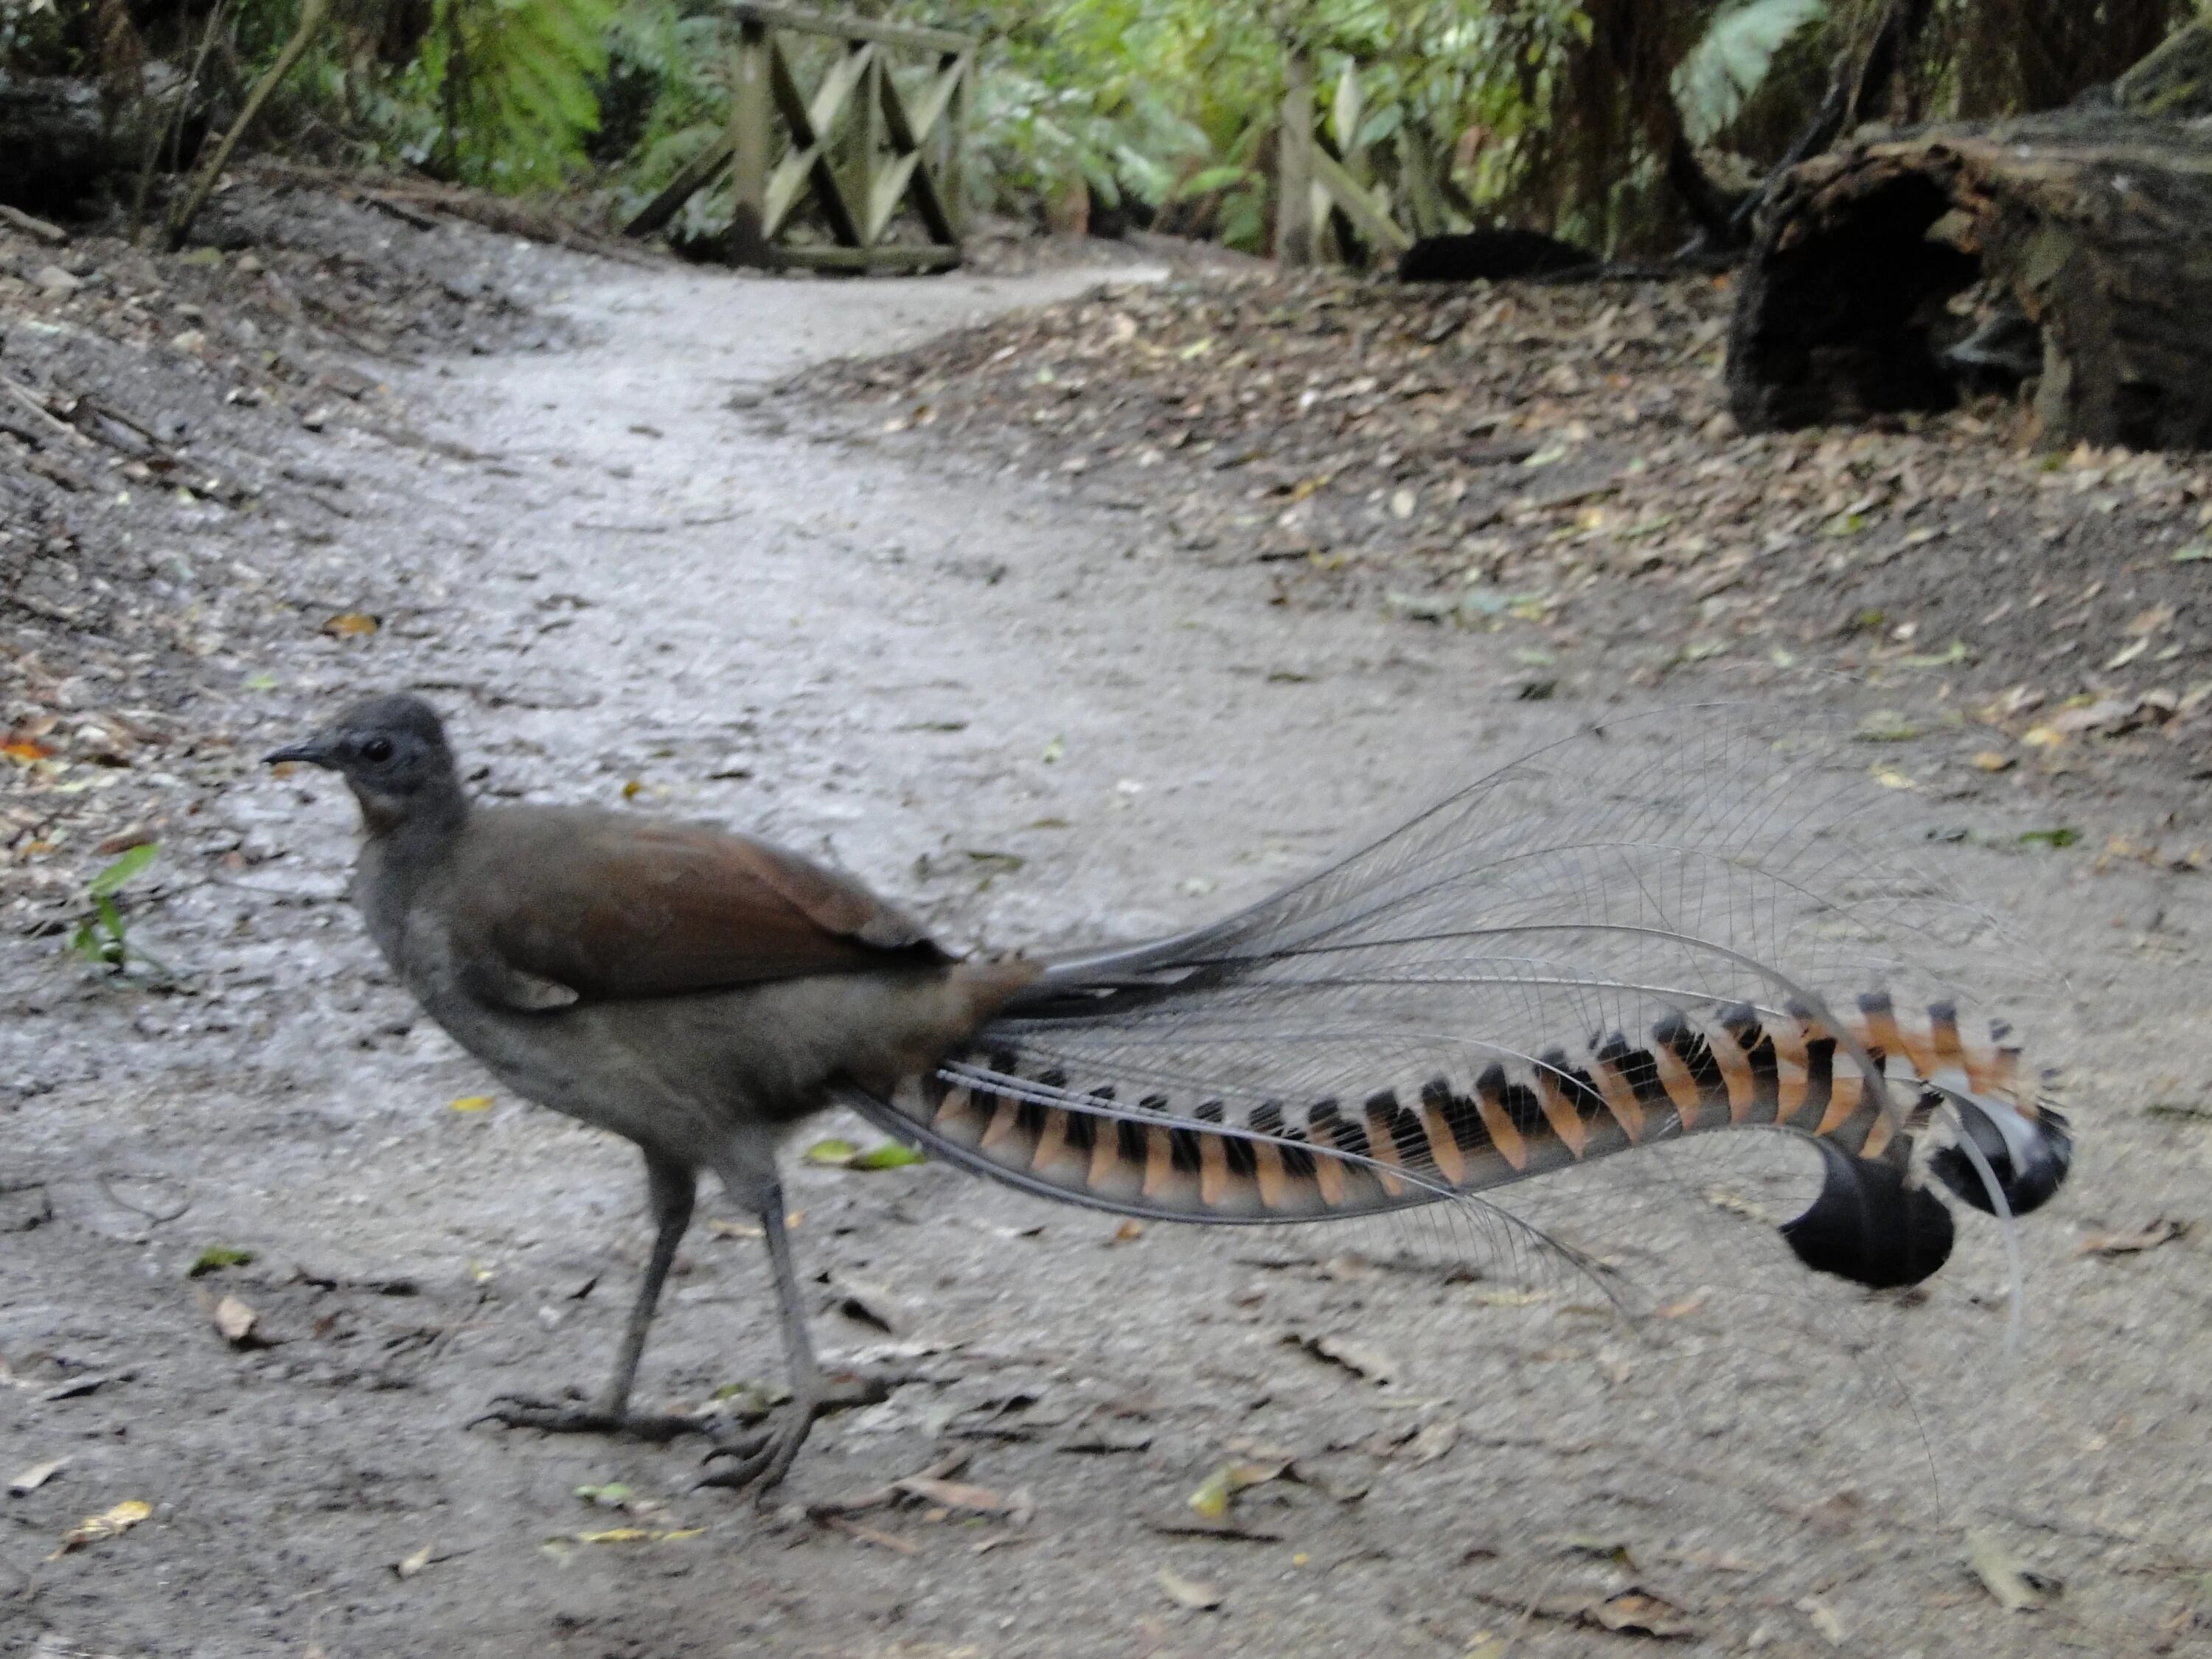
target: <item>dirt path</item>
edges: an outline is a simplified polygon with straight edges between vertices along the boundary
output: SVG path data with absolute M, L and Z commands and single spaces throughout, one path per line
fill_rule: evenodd
M 909 1509 L 861 1516 L 857 1536 L 685 1486 L 698 1453 L 463 1428 L 490 1394 L 597 1382 L 645 1242 L 630 1155 L 513 1100 L 454 1112 L 483 1079 L 390 984 L 342 903 L 352 807 L 322 780 L 275 781 L 240 758 L 194 775 L 204 831 L 143 928 L 199 977 L 197 995 L 160 997 L 80 981 L 44 940 L 9 950 L 5 1060 L 20 1082 L 0 1167 L 0 1474 L 66 1455 L 60 1475 L 0 1510 L 1 1654 L 1012 1655 L 1618 1653 L 1644 1639 L 1562 1618 L 1637 1585 L 1672 1602 L 1707 1653 L 2196 1651 L 2212 1538 L 2201 1239 L 2094 1260 L 2080 1238 L 2203 1216 L 2212 1040 L 2192 1022 L 2208 917 L 2193 878 L 1937 848 L 2069 969 L 2077 1000 L 2047 1012 L 2083 1138 L 2075 1186 L 2025 1234 L 2033 1301 L 2021 1362 L 2005 1362 L 1996 1247 L 1979 1235 L 1923 1303 L 1873 1302 L 1785 1273 L 1687 1188 L 1650 1208 L 1677 1319 L 1639 1339 L 1572 1293 L 1337 1257 L 1335 1239 L 1143 1232 L 921 1169 L 872 1176 L 801 1168 L 790 1184 L 805 1268 L 896 1328 L 825 1316 L 824 1344 L 914 1374 L 887 1405 L 825 1426 L 788 1496 L 817 1500 L 914 1472 L 938 1435 L 973 1455 L 962 1479 L 1022 1498 L 1024 1526 Z M 1177 557 L 1144 519 L 952 454 L 918 465 L 816 433 L 763 390 L 800 363 L 1065 293 L 1076 276 L 874 285 L 754 282 L 575 264 L 568 309 L 586 345 L 413 370 L 398 387 L 453 454 L 357 445 L 330 605 L 385 617 L 371 640 L 269 641 L 276 690 L 235 714 L 243 753 L 368 685 L 428 688 L 495 793 L 615 802 L 736 822 L 835 860 L 912 902 L 950 939 L 1036 944 L 1138 933 L 1210 914 L 1601 704 L 1518 702 L 1491 642 L 1364 615 L 1272 610 L 1248 570 Z M 695 1401 L 779 1364 L 757 1248 L 702 1226 L 647 1358 L 646 1398 Z M 1295 1452 L 1300 1475 L 1247 1493 L 1243 1539 L 1160 1531 L 1210 1469 L 1261 1443 Z M 2040 1613 L 2004 1613 L 1964 1567 L 1969 1524 L 2068 1585 Z M 1403 1375 L 1388 1389 L 1283 1341 L 1327 1329 L 1386 1348 Z M 43 1562 L 72 1522 L 134 1497 L 155 1513 L 130 1535 Z M 220 1295 L 251 1304 L 274 1346 L 234 1351 L 212 1328 Z M 1162 1568 L 1220 1594 L 1211 1613 L 1171 1600 Z M 251 1249 L 252 1264 L 187 1279 L 209 1246 Z M 627 1513 L 574 1494 L 627 1486 Z M 620 1528 L 684 1537 L 576 1541 Z

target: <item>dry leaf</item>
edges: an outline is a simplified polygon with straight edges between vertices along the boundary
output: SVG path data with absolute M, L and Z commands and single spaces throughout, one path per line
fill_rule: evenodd
M 11 1496 L 20 1497 L 27 1495 L 41 1487 L 70 1462 L 70 1457 L 64 1455 L 29 1467 L 9 1481 L 8 1491 Z
M 970 1484 L 915 1475 L 891 1483 L 897 1491 L 947 1509 L 985 1515 L 1008 1514 L 1013 1507 L 1013 1500 L 994 1491 Z
M 359 611 L 349 611 L 332 616 L 322 626 L 322 632 L 338 638 L 365 636 L 375 633 L 380 625 L 380 618 L 368 613 Z
M 1262 1460 L 1238 1460 L 1224 1463 L 1214 1470 L 1187 1501 L 1189 1508 L 1202 1518 L 1218 1521 L 1226 1515 L 1232 1496 L 1246 1488 L 1278 1479 L 1290 1465 L 1287 1457 Z
M 1132 1218 L 1121 1221 L 1108 1242 L 1109 1245 L 1126 1243 L 1133 1241 L 1141 1236 L 1144 1231 L 1144 1224 Z
M 570 1541 L 585 1544 L 653 1543 L 684 1540 L 704 1535 L 705 1528 L 696 1528 L 659 1530 L 635 1527 L 623 1527 L 573 1534 L 566 1539 L 552 1541 Z M 421 1553 L 427 1565 L 428 1549 Z
M 1406 1457 L 1414 1466 L 1423 1466 L 1445 1456 L 1456 1443 L 1462 1428 L 1457 1419 L 1440 1419 L 1420 1431 L 1405 1448 Z
M 434 1544 L 426 1544 L 416 1551 L 392 1565 L 392 1570 L 397 1577 L 404 1581 L 418 1575 L 432 1563 Z
M 120 1502 L 98 1516 L 88 1516 L 64 1534 L 57 1557 L 90 1544 L 117 1537 L 151 1516 L 150 1504 L 135 1499 Z
M 1170 1568 L 1163 1567 L 1158 1570 L 1159 1583 L 1170 1599 L 1181 1607 L 1195 1611 L 1209 1611 L 1218 1607 L 1224 1600 L 1221 1592 L 1215 1587 L 1182 1577 Z
M 488 1095 L 468 1095 L 454 1098 L 449 1104 L 449 1109 L 462 1113 L 477 1113 L 489 1109 L 495 1103 L 495 1097 Z
M 920 1547 L 912 1540 L 840 1516 L 828 1516 L 822 1518 L 822 1524 L 863 1543 L 886 1549 L 901 1555 L 910 1556 L 918 1553 Z
M 1616 1632 L 1642 1635 L 1661 1639 L 1687 1639 L 1698 1634 L 1682 1608 L 1661 1596 L 1635 1587 L 1589 1604 L 1581 1613 L 1584 1621 Z
M 259 1316 L 258 1312 L 234 1295 L 226 1295 L 216 1304 L 213 1316 L 217 1330 L 232 1346 L 241 1348 L 264 1345 L 255 1334 Z
M 1400 1374 L 1395 1360 L 1382 1350 L 1330 1334 L 1301 1339 L 1294 1336 L 1285 1340 L 1295 1342 L 1314 1354 L 1364 1376 L 1381 1386 L 1387 1387 L 1396 1382 Z
M 1992 1533 L 1984 1528 L 1972 1528 L 1966 1534 L 1968 1565 L 1991 1596 L 2008 1612 L 2033 1611 L 2044 1603 L 2044 1593 L 2039 1583 L 2026 1572 Z
M 1847 1638 L 1847 1632 L 1839 1616 L 1832 1606 L 1818 1596 L 1808 1596 L 1796 1602 L 1797 1608 L 1806 1614 L 1814 1628 L 1831 1646 L 1841 1648 Z
M 2078 1254 L 2112 1256 L 2143 1252 L 2187 1237 L 2190 1231 L 2189 1222 L 2161 1218 L 2135 1233 L 2100 1233 L 2084 1237 L 2078 1248 Z

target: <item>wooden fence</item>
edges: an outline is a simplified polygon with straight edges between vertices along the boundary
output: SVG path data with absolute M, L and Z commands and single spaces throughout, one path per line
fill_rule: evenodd
M 1371 147 L 1358 141 L 1362 114 L 1355 66 L 1346 66 L 1326 111 L 1317 107 L 1314 62 L 1306 53 L 1294 48 L 1286 54 L 1278 167 L 1277 258 L 1286 266 L 1332 263 L 1365 264 L 1399 256 L 1418 239 L 1466 228 L 1466 216 L 1446 199 L 1449 192 L 1446 149 L 1421 126 L 1407 123 Z
M 688 164 L 625 228 L 631 236 L 647 235 L 664 227 L 692 196 L 729 173 L 735 201 L 727 251 L 732 263 L 775 268 L 793 266 L 868 270 L 945 269 L 961 262 L 963 142 L 977 42 L 963 33 L 845 18 L 826 18 L 754 0 L 732 0 L 726 10 L 733 21 L 730 128 Z M 802 41 L 831 41 L 829 60 L 811 95 L 802 92 L 794 66 Z M 902 94 L 892 74 L 894 52 L 921 54 L 926 64 L 916 85 Z M 811 201 L 829 240 L 794 238 L 801 207 Z M 893 237 L 906 209 L 919 236 Z

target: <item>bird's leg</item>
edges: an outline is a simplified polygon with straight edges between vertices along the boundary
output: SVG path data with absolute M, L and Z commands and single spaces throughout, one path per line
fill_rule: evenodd
M 629 1402 L 653 1317 L 678 1248 L 691 1220 L 697 1181 L 691 1168 L 647 1152 L 645 1155 L 649 1201 L 657 1228 L 653 1249 L 630 1310 L 612 1376 L 597 1401 L 550 1401 L 514 1395 L 501 1396 L 473 1422 L 495 1421 L 511 1427 L 531 1427 L 550 1432 L 606 1432 L 662 1442 L 685 1433 L 708 1431 L 702 1419 L 676 1413 L 638 1416 L 629 1413 Z
M 763 1432 L 708 1453 L 708 1458 L 730 1457 L 737 1461 L 702 1477 L 698 1485 L 737 1487 L 756 1483 L 763 1493 L 782 1481 L 816 1419 L 833 1410 L 878 1402 L 886 1396 L 883 1383 L 870 1378 L 824 1378 L 813 1350 L 786 1228 L 780 1183 L 769 1184 L 761 1212 L 774 1276 L 791 1378 L 792 1396 Z

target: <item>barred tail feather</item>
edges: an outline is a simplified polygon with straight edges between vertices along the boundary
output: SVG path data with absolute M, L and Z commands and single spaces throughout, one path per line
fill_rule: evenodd
M 2023 1214 L 2057 1190 L 2071 1153 L 2065 1122 L 2023 1091 L 2018 1048 L 1999 1024 L 1985 1043 L 1963 1036 L 1953 984 L 2000 965 L 1986 918 L 1893 858 L 1917 832 L 1796 714 L 1706 709 L 1583 732 L 1498 771 L 1321 874 L 1198 933 L 1053 963 L 965 1047 L 868 1115 L 956 1161 L 1026 1188 L 1131 1214 L 1207 1222 L 1284 1222 L 1375 1213 L 1474 1195 L 1661 1140 L 1751 1127 L 1790 1131 L 1820 1146 L 1825 1174 L 1820 1197 L 1783 1232 L 1803 1262 L 1872 1285 L 1911 1283 L 1940 1267 L 1951 1248 L 1950 1215 L 1913 1162 L 1914 1145 L 1948 1101 L 1971 1143 L 1942 1148 L 1928 1166 L 1943 1186 L 1983 1208 Z M 1935 972 L 1917 966 L 1922 953 L 1954 959 Z

